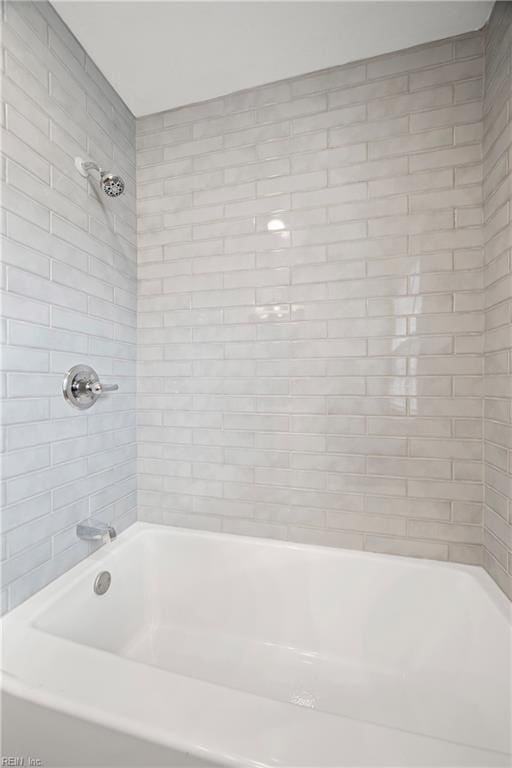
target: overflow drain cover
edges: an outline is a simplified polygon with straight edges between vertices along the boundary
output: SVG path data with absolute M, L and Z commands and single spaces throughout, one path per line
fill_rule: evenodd
M 111 575 L 109 571 L 101 571 L 96 577 L 94 583 L 94 592 L 98 595 L 102 595 L 106 593 L 110 586 L 111 582 Z

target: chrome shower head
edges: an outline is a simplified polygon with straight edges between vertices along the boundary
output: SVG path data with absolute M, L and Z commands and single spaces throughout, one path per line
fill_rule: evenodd
M 94 170 L 98 172 L 100 176 L 100 184 L 103 191 L 108 197 L 118 197 L 123 194 L 125 187 L 125 181 L 119 176 L 105 171 L 94 161 L 87 162 L 76 156 L 75 161 L 75 165 L 82 176 L 87 177 L 90 171 Z
M 109 173 L 100 172 L 100 183 L 105 194 L 110 197 L 117 197 L 123 194 L 125 187 L 124 181 L 120 176 Z

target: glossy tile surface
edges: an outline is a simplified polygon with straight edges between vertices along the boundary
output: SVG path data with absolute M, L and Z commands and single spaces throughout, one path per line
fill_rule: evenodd
M 512 49 L 512 9 L 509 3 L 498 3 L 490 21 L 486 36 L 486 86 L 484 100 L 483 166 L 485 259 L 484 272 L 485 337 L 484 442 L 484 531 L 485 565 L 502 589 L 512 598 L 512 327 L 511 198 L 510 154 L 512 142 L 512 126 L 510 110 Z
M 0 354 L 1 413 L 3 429 L 1 520 L 2 544 L 2 610 L 13 607 L 89 554 L 90 544 L 76 539 L 75 523 L 92 515 L 111 521 L 121 530 L 136 519 L 135 377 L 136 269 L 135 217 L 135 131 L 134 118 L 48 2 L 7 2 L 2 5 L 2 39 L 5 50 L 5 70 L 2 81 L 2 172 L 3 182 L 1 331 L 3 347 Z M 61 397 L 64 372 L 80 362 L 93 366 L 105 383 L 119 383 L 119 392 L 100 400 L 91 411 L 76 411 Z M 74 156 L 90 157 L 125 177 L 126 191 L 123 197 L 112 201 L 99 192 L 97 181 L 81 177 L 74 164 Z
M 142 520 L 482 564 L 482 494 L 483 252 L 481 167 L 483 35 L 475 34 L 208 102 L 137 120 L 139 291 L 138 371 L 139 513 Z

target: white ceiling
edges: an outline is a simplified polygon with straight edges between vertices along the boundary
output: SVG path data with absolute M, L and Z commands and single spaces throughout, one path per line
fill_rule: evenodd
M 480 28 L 488 18 L 493 2 L 470 1 L 446 2 L 370 2 L 269 0 L 256 2 L 229 2 L 126 0 L 85 1 L 81 0 L 54 0 L 53 5 L 136 116 L 157 112 L 251 87 L 404 48 Z

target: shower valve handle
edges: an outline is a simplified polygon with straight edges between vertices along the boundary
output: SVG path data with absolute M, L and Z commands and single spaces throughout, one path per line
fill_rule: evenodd
M 99 395 L 106 392 L 116 391 L 120 388 L 117 384 L 111 385 L 103 385 L 99 381 L 87 387 L 87 388 L 91 387 L 91 390 Z
M 117 384 L 111 385 L 103 385 L 100 381 L 97 373 L 90 366 L 78 365 L 70 369 L 65 375 L 63 383 L 63 396 L 70 404 L 79 409 L 89 409 L 103 393 L 117 391 L 119 388 Z

